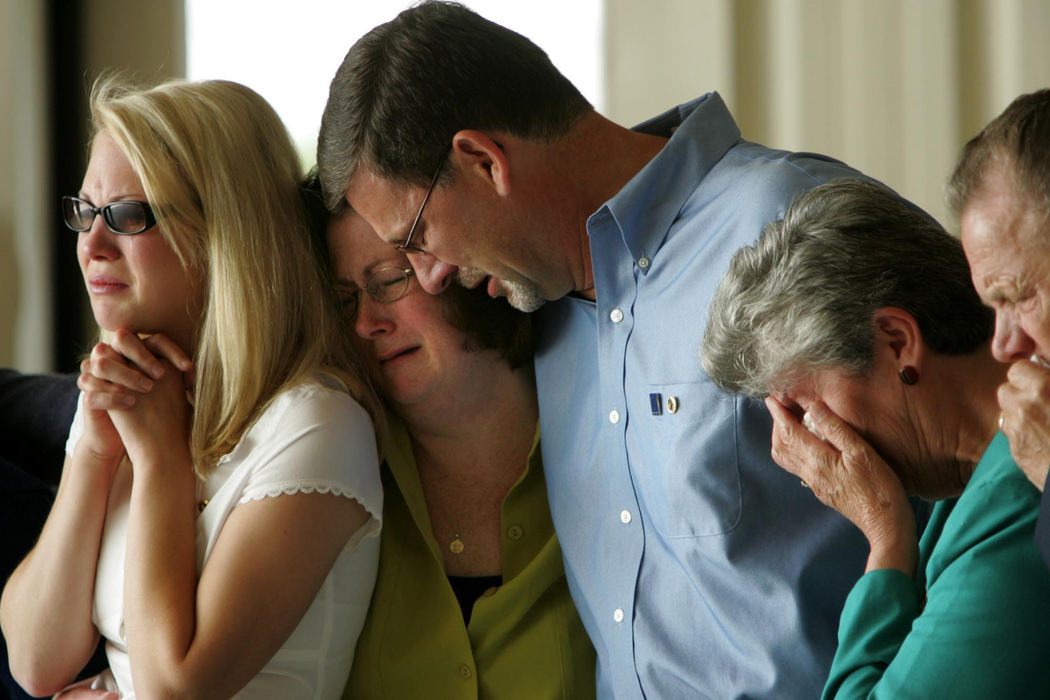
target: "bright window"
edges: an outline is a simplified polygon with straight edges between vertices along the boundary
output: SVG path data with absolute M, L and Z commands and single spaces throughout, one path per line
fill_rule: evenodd
M 407 0 L 301 0 L 297 2 L 265 2 L 261 0 L 186 0 L 187 76 L 191 79 L 223 78 L 240 82 L 256 90 L 272 104 L 285 122 L 307 167 L 314 163 L 317 134 L 331 79 L 352 43 L 371 28 L 390 19 L 410 4 Z M 602 108 L 601 80 L 602 0 L 533 0 L 527 3 L 502 0 L 467 0 L 466 5 L 483 15 L 530 38 L 548 53 L 554 63 L 598 109 Z

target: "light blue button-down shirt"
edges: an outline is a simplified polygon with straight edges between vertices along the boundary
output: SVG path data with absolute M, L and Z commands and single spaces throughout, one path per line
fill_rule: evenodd
M 814 698 L 820 696 L 835 649 L 838 618 L 846 596 L 863 570 L 868 548 L 861 533 L 770 460 L 771 419 L 761 403 L 722 394 L 703 372 L 698 356 L 708 305 L 734 251 L 758 238 L 765 223 L 781 217 L 795 195 L 826 180 L 859 174 L 829 157 L 774 151 L 744 140 L 719 95 L 711 94 L 674 109 L 638 127 L 639 131 L 672 137 L 662 151 L 587 221 L 598 303 L 570 297 L 546 305 L 541 314 L 541 347 L 536 360 L 545 465 L 553 518 L 562 545 L 571 592 L 599 656 L 599 696 L 606 698 Z

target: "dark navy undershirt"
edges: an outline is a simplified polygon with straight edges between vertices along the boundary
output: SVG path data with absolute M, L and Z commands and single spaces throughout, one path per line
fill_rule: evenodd
M 459 603 L 464 620 L 465 625 L 469 625 L 473 605 L 476 601 L 486 590 L 502 585 L 502 579 L 501 575 L 473 577 L 449 575 L 447 578 Z

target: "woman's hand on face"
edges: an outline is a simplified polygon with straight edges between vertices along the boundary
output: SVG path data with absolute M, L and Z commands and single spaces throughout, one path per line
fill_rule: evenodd
M 899 478 L 877 452 L 818 398 L 807 408 L 811 419 L 823 438 L 817 437 L 781 402 L 771 396 L 766 398 L 766 404 L 773 418 L 772 457 L 782 468 L 800 478 L 822 502 L 838 511 L 860 529 L 872 546 L 867 570 L 893 568 L 914 577 L 917 558 L 917 537 L 913 512 Z
M 1033 362 L 1022 360 L 1014 363 L 1008 371 L 1007 380 L 998 390 L 998 398 L 1002 416 L 1001 429 L 1009 439 L 1011 452 L 1016 462 L 1032 483 L 1042 491 L 1050 468 L 1050 369 Z

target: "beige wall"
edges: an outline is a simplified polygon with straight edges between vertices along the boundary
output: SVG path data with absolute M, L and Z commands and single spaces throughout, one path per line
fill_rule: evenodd
M 14 0 L 0 5 L 0 131 L 4 136 L 0 143 L 0 365 L 12 364 L 32 370 L 46 369 L 47 347 L 51 340 L 48 321 L 50 302 L 47 280 L 48 236 L 36 224 L 42 217 L 42 191 L 46 177 L 43 166 L 47 151 L 44 135 L 40 129 L 44 84 L 40 79 L 44 59 L 42 34 L 43 22 L 43 3 L 26 0 Z
M 86 74 L 90 79 L 101 71 L 115 68 L 126 70 L 138 79 L 150 82 L 185 76 L 185 38 L 183 0 L 88 0 L 84 21 Z
M 606 24 L 608 55 L 608 114 L 621 123 L 634 123 L 706 91 L 719 90 L 734 113 L 746 138 L 780 148 L 815 151 L 835 156 L 886 182 L 948 225 L 941 189 L 962 144 L 1020 93 L 1050 85 L 1050 4 L 1044 0 L 658 0 L 642 3 L 631 0 L 608 0 Z

